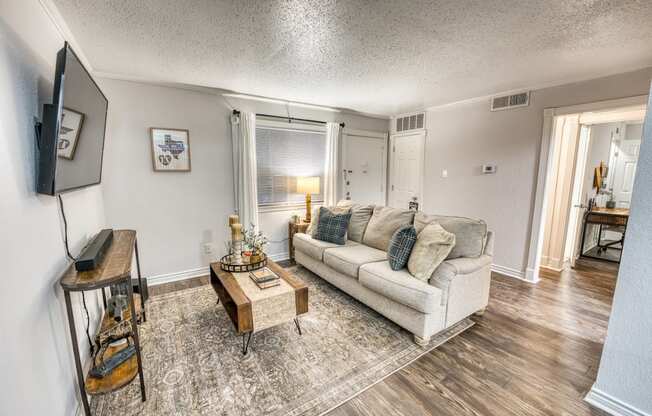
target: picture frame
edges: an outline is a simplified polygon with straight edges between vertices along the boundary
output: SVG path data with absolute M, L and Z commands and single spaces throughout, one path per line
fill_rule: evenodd
M 154 172 L 187 172 L 191 171 L 191 160 L 189 130 L 185 129 L 150 127 L 151 152 Z
M 80 136 L 81 129 L 83 128 L 83 123 L 85 118 L 85 114 L 67 107 L 63 107 L 62 112 L 62 116 L 59 129 L 59 136 L 57 142 L 57 156 L 64 159 L 73 160 L 74 158 Z

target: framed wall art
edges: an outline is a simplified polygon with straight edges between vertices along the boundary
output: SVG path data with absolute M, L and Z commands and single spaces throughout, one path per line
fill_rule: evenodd
M 160 128 L 152 127 L 150 131 L 152 158 L 154 171 L 185 172 L 191 170 L 191 160 L 189 142 L 189 131 L 184 129 L 178 129 Z

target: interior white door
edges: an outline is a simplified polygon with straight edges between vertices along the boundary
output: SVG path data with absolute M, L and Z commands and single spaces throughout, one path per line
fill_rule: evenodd
M 615 159 L 613 186 L 613 194 L 617 208 L 629 208 L 631 202 L 632 192 L 639 154 L 640 150 L 641 140 L 624 139 L 617 143 L 617 153 Z
M 357 203 L 383 205 L 386 203 L 386 146 L 387 136 L 376 135 L 372 136 L 361 133 L 350 134 L 346 133 L 343 136 L 344 147 L 343 160 L 343 170 L 344 192 L 345 198 Z
M 422 203 L 422 193 L 424 170 L 425 131 L 409 134 L 392 136 L 391 141 L 390 173 L 389 196 L 389 206 L 397 208 L 408 209 L 410 206 L 410 202 L 417 202 L 420 206 Z
M 591 137 L 591 130 L 590 126 L 581 126 L 578 145 L 573 185 L 571 208 L 569 219 L 568 232 L 565 257 L 569 258 L 570 266 L 574 269 L 577 259 L 581 253 L 581 236 L 583 225 L 583 217 L 587 207 L 585 184 L 584 175 L 586 171 L 586 167 L 590 145 Z

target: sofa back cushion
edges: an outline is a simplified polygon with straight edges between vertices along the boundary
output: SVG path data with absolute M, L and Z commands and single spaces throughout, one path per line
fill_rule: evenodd
M 317 225 L 317 234 L 316 239 L 329 242 L 340 245 L 344 245 L 346 242 L 346 236 L 348 225 L 351 215 L 350 211 L 343 213 L 336 213 L 325 207 L 321 207 L 319 211 L 319 221 Z
M 369 205 L 353 204 L 351 207 L 351 217 L 348 229 L 348 239 L 357 242 L 362 242 L 365 231 L 372 216 L 374 208 L 374 205 Z
M 414 215 L 414 211 L 386 207 L 376 206 L 370 219 L 363 237 L 362 242 L 367 245 L 384 251 L 388 250 L 389 243 L 394 233 L 400 228 L 413 223 Z
M 487 224 L 483 221 L 462 217 L 433 215 L 429 215 L 419 212 L 415 215 L 414 222 L 415 228 L 418 234 L 429 224 L 433 222 L 437 222 L 447 231 L 455 235 L 455 245 L 446 258 L 451 259 L 462 257 L 477 257 L 482 256 L 487 234 Z

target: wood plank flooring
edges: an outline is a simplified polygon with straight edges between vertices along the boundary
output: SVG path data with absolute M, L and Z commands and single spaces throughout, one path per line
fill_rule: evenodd
M 582 401 L 595 379 L 604 340 L 616 278 L 615 268 L 587 262 L 573 271 L 564 271 L 560 275 L 543 271 L 541 281 L 535 285 L 496 274 L 492 278 L 490 303 L 483 317 L 475 317 L 475 326 L 330 412 L 328 416 L 375 415 L 390 416 L 443 415 L 607 415 Z M 198 279 L 154 287 L 151 295 L 203 284 L 204 280 Z

